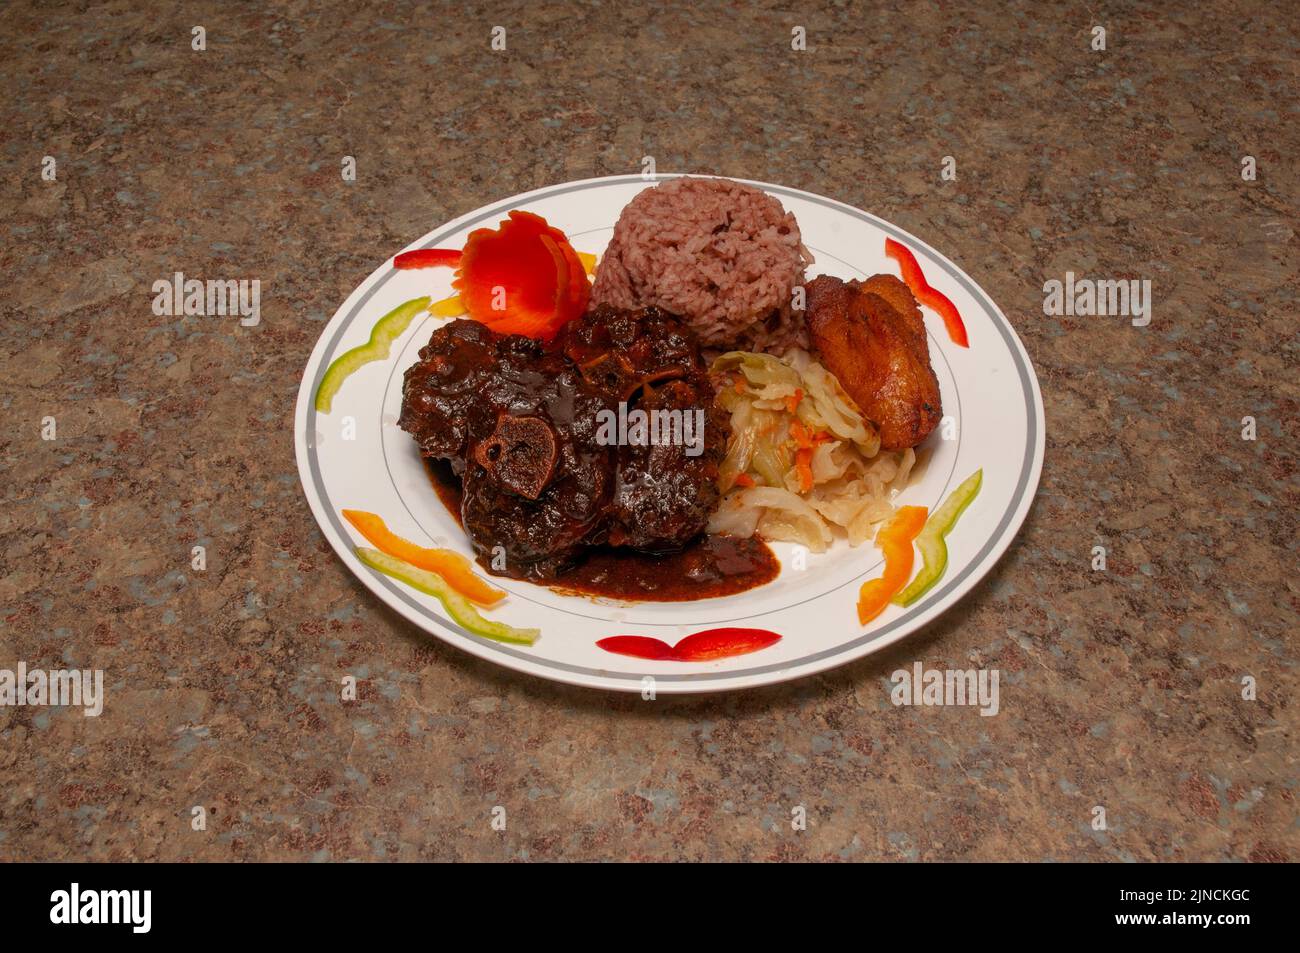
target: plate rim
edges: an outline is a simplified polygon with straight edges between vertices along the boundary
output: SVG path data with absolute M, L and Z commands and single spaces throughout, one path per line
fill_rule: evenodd
M 540 678 L 584 687 L 640 693 L 650 679 L 656 692 L 668 694 L 698 694 L 764 686 L 813 675 L 877 652 L 920 630 L 956 604 L 989 573 L 1014 541 L 1036 497 L 1045 455 L 1046 420 L 1040 385 L 1032 361 L 1013 325 L 989 295 L 947 256 L 893 223 L 841 201 L 807 191 L 761 181 L 690 173 L 661 173 L 651 176 L 634 173 L 575 180 L 527 191 L 469 211 L 416 239 L 402 250 L 433 247 L 450 234 L 536 200 L 599 187 L 640 182 L 649 185 L 681 177 L 728 178 L 779 195 L 794 197 L 851 215 L 925 251 L 984 308 L 1005 341 L 1015 363 L 1026 404 L 1026 450 L 1011 503 L 984 544 L 954 578 L 925 598 L 919 607 L 884 626 L 795 661 L 735 670 L 637 674 L 604 670 L 540 657 L 475 635 L 412 598 L 393 581 L 358 560 L 338 516 L 324 502 L 328 499 L 314 446 L 316 418 L 313 396 L 326 367 L 325 356 L 334 350 L 363 307 L 396 272 L 389 257 L 354 288 L 321 331 L 304 367 L 294 414 L 294 442 L 300 482 L 317 525 L 347 568 L 382 602 L 422 630 L 477 657 Z

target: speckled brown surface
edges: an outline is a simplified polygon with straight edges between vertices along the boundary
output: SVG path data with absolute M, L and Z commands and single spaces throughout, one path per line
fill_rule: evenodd
M 2 215 L 0 666 L 103 668 L 109 697 L 99 719 L 64 709 L 0 708 L 0 859 L 702 858 L 1296 860 L 1297 404 L 1297 12 L 1284 6 L 1041 3 L 998 14 L 977 3 L 755 10 L 744 5 L 633 16 L 608 8 L 499 3 L 482 16 L 428 4 L 175 5 L 114 2 L 55 9 L 25 1 L 0 7 Z M 868 208 L 927 239 L 963 266 L 1011 316 L 1040 374 L 1049 423 L 1046 470 L 1020 541 L 963 606 L 900 647 L 818 678 L 733 696 L 647 702 L 548 684 L 479 662 L 424 636 L 369 597 L 321 541 L 297 483 L 290 423 L 300 372 L 325 319 L 380 259 L 440 222 L 501 197 L 557 181 L 636 170 L 646 153 L 661 167 L 780 181 Z M 919 659 L 931 667 L 994 666 L 1002 672 L 1001 713 L 890 706 L 888 673 Z M 262 323 L 152 315 L 150 284 L 174 272 L 262 281 Z M 1154 321 L 1042 316 L 1042 282 L 1065 273 L 1153 280 Z M 362 678 L 360 702 L 339 703 L 339 677 Z M 507 53 L 488 50 L 492 25 L 507 26 Z M 792 26 L 807 27 L 809 52 L 790 51 Z M 189 569 L 195 543 L 209 547 L 207 572 Z M 1088 48 L 1093 24 L 1108 28 L 1106 52 Z M 1090 550 L 1109 548 L 1109 570 L 1091 572 Z M 356 155 L 358 181 L 340 181 L 339 161 Z M 942 156 L 956 157 L 957 182 L 939 180 Z M 191 831 L 192 806 L 208 808 L 208 830 Z M 1241 180 L 1241 156 L 1257 157 L 1258 180 Z M 807 831 L 790 829 L 793 806 L 807 806 Z M 190 49 L 193 25 L 206 26 L 208 50 Z M 1240 439 L 1244 415 L 1257 417 L 1258 440 Z M 42 156 L 57 158 L 57 181 L 41 180 Z M 1257 679 L 1258 700 L 1241 699 L 1242 675 Z M 507 831 L 490 829 L 493 806 L 507 808 Z M 39 439 L 44 416 L 56 417 L 57 441 Z M 1091 828 L 1093 806 L 1106 807 L 1108 830 Z

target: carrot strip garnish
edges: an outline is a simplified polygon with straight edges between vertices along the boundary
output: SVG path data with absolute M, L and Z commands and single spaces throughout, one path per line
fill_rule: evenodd
M 812 447 L 802 447 L 796 451 L 795 460 L 795 467 L 802 493 L 808 493 L 813 489 L 814 481 L 811 465 L 813 451 Z
M 371 513 L 346 509 L 341 512 L 364 538 L 383 553 L 422 569 L 435 573 L 444 579 L 448 585 L 469 599 L 482 605 L 493 605 L 505 596 L 505 592 L 490 585 L 473 573 L 468 558 L 450 550 L 422 547 L 391 532 L 380 516 Z
M 802 448 L 812 448 L 821 443 L 829 442 L 832 438 L 826 430 L 810 431 L 798 418 L 790 422 L 790 432 L 797 445 Z
M 954 343 L 964 348 L 969 347 L 968 336 L 964 323 L 956 307 L 946 295 L 929 285 L 913 253 L 905 246 L 890 238 L 885 238 L 885 254 L 898 262 L 903 279 L 917 300 L 937 312 L 943 320 L 950 338 Z
M 927 507 L 906 506 L 899 509 L 894 515 L 877 533 L 876 544 L 885 555 L 885 569 L 881 578 L 869 580 L 861 586 L 857 609 L 860 624 L 865 624 L 883 611 L 893 596 L 901 590 L 910 577 L 914 560 L 913 541 L 925 525 L 928 513 Z
M 832 439 L 826 431 L 810 432 L 797 417 L 788 426 L 797 448 L 795 455 L 795 469 L 799 480 L 801 492 L 806 493 L 811 491 L 814 481 L 811 465 L 814 451 L 817 445 Z

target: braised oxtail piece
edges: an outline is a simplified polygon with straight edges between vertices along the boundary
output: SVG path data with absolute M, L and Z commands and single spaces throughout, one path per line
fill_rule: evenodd
M 579 560 L 587 547 L 606 544 L 656 552 L 681 548 L 701 534 L 718 502 L 717 469 L 725 451 L 729 425 L 713 406 L 713 391 L 694 335 L 671 316 L 656 309 L 632 311 L 598 310 L 570 323 L 548 344 L 517 335 L 501 335 L 474 321 L 456 320 L 436 330 L 405 377 L 400 427 L 410 433 L 426 458 L 447 460 L 463 482 L 461 518 L 480 563 L 490 571 L 521 578 L 552 579 Z M 678 412 L 662 416 L 664 441 L 639 443 L 607 425 L 638 409 Z

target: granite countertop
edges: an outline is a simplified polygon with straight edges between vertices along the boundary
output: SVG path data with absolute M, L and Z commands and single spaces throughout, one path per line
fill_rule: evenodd
M 64 708 L 0 707 L 0 859 L 863 859 L 1296 860 L 1297 428 L 1297 9 L 1214 1 L 1197 5 L 911 3 L 873 13 L 857 5 L 683 4 L 636 16 L 615 5 L 502 2 L 482 16 L 439 4 L 283 3 L 274 8 L 108 2 L 82 12 L 22 0 L 0 8 L 3 273 L 0 459 L 0 667 L 103 669 L 107 702 L 100 718 Z M 290 427 L 300 374 L 326 319 L 379 260 L 441 222 L 508 195 L 565 180 L 637 171 L 645 154 L 660 168 L 761 179 L 817 192 L 875 212 L 941 248 L 989 292 L 1014 323 L 1039 373 L 1049 424 L 1040 494 L 1015 546 L 959 608 L 892 649 L 823 675 L 753 692 L 651 701 L 549 684 L 478 661 L 423 634 L 372 599 L 322 541 L 299 486 Z M 933 668 L 997 667 L 1002 712 L 891 706 L 889 674 L 918 660 Z M 153 314 L 151 284 L 174 273 L 261 281 L 261 322 Z M 1152 280 L 1153 320 L 1043 315 L 1043 283 L 1066 274 Z M 339 702 L 339 678 L 361 679 L 357 703 Z M 507 50 L 490 50 L 492 26 L 506 26 Z M 191 569 L 192 546 L 206 546 L 207 570 Z M 806 28 L 807 51 L 791 50 L 792 27 Z M 344 155 L 356 157 L 356 182 L 340 178 Z M 1106 50 L 1092 50 L 1093 25 L 1106 27 Z M 940 178 L 944 155 L 956 159 L 956 181 Z M 493 807 L 506 807 L 507 830 L 492 829 Z M 807 830 L 791 829 L 794 807 L 807 809 Z M 1106 571 L 1091 569 L 1096 545 L 1108 551 Z M 192 27 L 205 27 L 206 50 L 192 49 Z

